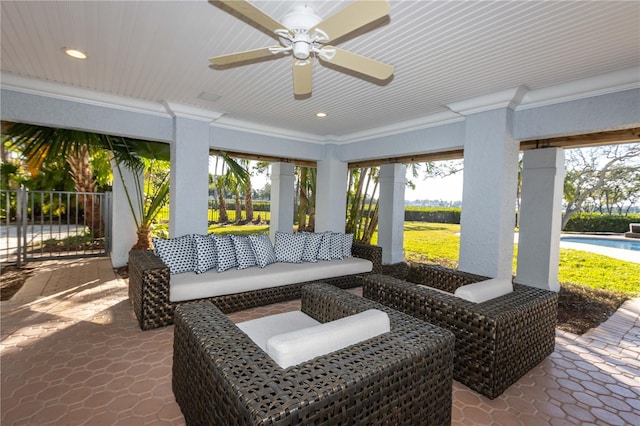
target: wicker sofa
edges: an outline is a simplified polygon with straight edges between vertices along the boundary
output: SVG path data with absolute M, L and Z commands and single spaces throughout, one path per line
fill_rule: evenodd
M 188 425 L 282 425 L 303 424 L 326 425 L 376 425 L 380 424 L 409 425 L 433 425 L 450 424 L 452 401 L 452 364 L 454 337 L 450 332 L 379 304 L 323 283 L 313 283 L 302 288 L 302 312 L 323 323 L 372 309 L 378 309 L 388 313 L 392 331 L 285 369 L 280 367 L 244 333 L 215 305 L 206 301 L 183 304 L 176 308 L 172 381 L 173 392 Z
M 170 274 L 169 269 L 153 251 L 141 250 L 132 250 L 129 254 L 129 297 L 132 303 L 135 315 L 142 330 L 152 329 L 173 324 L 174 307 L 183 302 L 170 302 Z M 301 287 L 306 283 L 302 281 L 298 283 L 271 287 L 261 289 L 218 296 L 207 299 L 215 303 L 224 313 L 228 313 L 260 306 L 299 298 Z M 371 261 L 373 265 L 372 272 L 376 273 L 381 271 L 381 262 L 382 254 L 381 247 L 355 243 L 351 247 L 353 256 Z M 350 288 L 359 286 L 360 282 L 356 279 L 356 275 L 346 275 L 322 280 L 333 285 L 343 288 Z
M 453 293 L 459 286 L 486 280 L 487 278 L 432 265 L 415 265 L 409 268 L 407 279 L 414 283 L 383 275 L 373 274 L 363 277 L 363 296 L 452 331 L 456 337 L 454 364 L 454 378 L 474 390 L 492 399 L 500 395 L 510 386 L 554 351 L 558 293 L 527 286 L 515 284 L 513 292 L 482 303 L 473 303 L 439 291 Z

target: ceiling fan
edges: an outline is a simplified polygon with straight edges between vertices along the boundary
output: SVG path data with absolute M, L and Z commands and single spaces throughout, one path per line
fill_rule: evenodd
M 209 59 L 212 64 L 219 67 L 238 65 L 251 61 L 282 57 L 291 54 L 293 58 L 293 78 L 294 94 L 298 97 L 312 94 L 312 61 L 315 56 L 322 63 L 327 63 L 382 81 L 391 77 L 394 71 L 393 66 L 327 44 L 357 30 L 389 14 L 390 7 L 387 1 L 356 0 L 333 15 L 323 20 L 307 5 L 294 6 L 279 22 L 246 0 L 219 0 L 220 3 L 245 18 L 266 29 L 281 44 L 252 50 L 213 57 Z

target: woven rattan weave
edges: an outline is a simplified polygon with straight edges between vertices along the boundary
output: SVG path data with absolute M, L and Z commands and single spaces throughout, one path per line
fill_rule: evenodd
M 174 309 L 177 304 L 185 302 L 174 303 L 169 301 L 170 279 L 169 268 L 152 251 L 132 250 L 129 254 L 129 296 L 137 319 L 142 330 L 152 329 L 173 324 Z M 228 313 L 279 302 L 300 298 L 301 289 L 305 282 L 300 283 L 216 297 L 209 299 L 218 305 L 223 312 Z M 373 264 L 373 272 L 381 272 L 382 256 L 381 247 L 354 243 L 352 247 L 352 252 L 354 256 L 370 260 Z M 356 275 L 349 275 L 323 280 L 323 281 L 342 288 L 352 288 L 360 285 Z
M 503 393 L 506 389 L 553 352 L 555 344 L 555 329 L 557 314 L 558 293 L 516 284 L 512 293 L 481 303 L 475 303 L 385 275 L 371 274 L 363 278 L 363 296 L 452 331 L 456 335 L 454 369 L 454 378 L 474 390 L 492 399 Z M 449 292 L 454 291 L 458 286 L 482 280 L 486 278 L 437 267 L 424 266 L 412 267 L 408 276 L 422 284 Z
M 172 387 L 188 425 L 412 425 L 435 425 L 450 424 L 452 401 L 452 363 L 454 338 L 450 332 L 324 283 L 306 285 L 302 291 L 302 310 L 322 323 L 374 308 L 388 312 L 392 331 L 283 370 L 225 315 L 214 304 L 205 301 L 183 304 L 176 308 Z

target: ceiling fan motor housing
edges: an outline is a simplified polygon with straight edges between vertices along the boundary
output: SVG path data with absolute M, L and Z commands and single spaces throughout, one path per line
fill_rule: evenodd
M 311 51 L 311 45 L 314 41 L 307 31 L 323 20 L 314 13 L 313 9 L 306 5 L 297 5 L 281 19 L 282 24 L 293 34 L 293 38 L 289 40 L 283 37 L 280 37 L 281 44 L 286 47 L 293 45 L 292 49 L 292 53 L 294 57 L 300 60 L 307 60 Z

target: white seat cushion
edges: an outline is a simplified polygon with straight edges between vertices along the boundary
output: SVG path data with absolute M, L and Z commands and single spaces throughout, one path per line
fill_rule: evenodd
M 479 303 L 507 294 L 513 291 L 513 285 L 510 279 L 491 279 L 487 280 L 462 286 L 456 289 L 455 296 L 472 302 Z
M 223 272 L 211 270 L 201 274 L 190 272 L 170 276 L 170 301 L 175 302 L 199 299 L 244 292 L 297 283 L 368 272 L 372 271 L 372 264 L 369 260 L 353 257 L 339 260 L 297 263 L 286 263 L 278 262 L 268 265 L 264 268 L 255 267 L 239 270 L 234 268 Z
M 275 335 L 309 327 L 320 325 L 321 323 L 301 311 L 292 311 L 279 314 L 272 315 L 243 322 L 236 324 L 236 326 L 249 336 L 262 350 L 266 352 L 266 344 L 268 339 Z
M 266 343 L 266 352 L 283 368 L 298 364 L 374 337 L 390 331 L 390 323 L 387 313 L 378 310 L 372 309 L 358 314 L 315 326 L 275 335 L 269 338 Z

